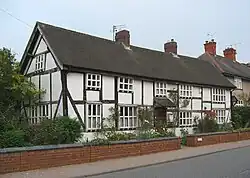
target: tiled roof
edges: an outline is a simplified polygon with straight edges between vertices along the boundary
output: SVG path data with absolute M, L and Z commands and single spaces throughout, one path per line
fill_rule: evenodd
M 65 66 L 104 71 L 143 77 L 166 80 L 214 86 L 226 87 L 233 88 L 234 86 L 227 80 L 213 66 L 207 62 L 193 58 L 179 55 L 177 57 L 169 53 L 166 53 L 134 46 L 130 46 L 130 49 L 125 48 L 123 44 L 109 40 L 69 30 L 38 22 L 37 24 L 42 33 L 52 49 L 57 59 Z

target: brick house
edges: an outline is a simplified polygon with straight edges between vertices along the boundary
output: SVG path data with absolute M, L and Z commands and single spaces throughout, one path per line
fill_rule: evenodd
M 216 51 L 216 43 L 213 39 L 210 41 L 206 41 L 204 45 L 205 53 L 200 56 L 199 55 L 199 59 L 210 62 L 210 63 L 218 69 L 230 82 L 236 86 L 236 88 L 233 92 L 233 94 L 237 99 L 238 100 L 236 105 L 241 106 L 243 105 L 243 102 L 240 96 L 244 93 L 249 94 L 250 92 L 250 68 L 245 64 L 239 63 L 236 59 L 236 50 L 233 48 L 227 48 L 223 51 L 224 55 L 225 56 L 218 55 Z

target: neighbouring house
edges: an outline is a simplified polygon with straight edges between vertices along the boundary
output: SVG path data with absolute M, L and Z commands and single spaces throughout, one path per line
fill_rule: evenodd
M 52 119 L 59 115 L 68 116 L 78 118 L 81 123 L 85 126 L 85 136 L 90 139 L 93 138 L 93 133 L 101 128 L 101 120 L 109 116 L 110 114 L 109 108 L 113 107 L 119 111 L 119 119 L 116 125 L 118 130 L 135 130 L 138 126 L 138 121 L 137 112 L 139 108 L 144 107 L 152 108 L 155 121 L 163 118 L 172 123 L 173 115 L 176 114 L 179 124 L 175 134 L 180 135 L 180 128 L 186 127 L 191 133 L 195 117 L 200 118 L 203 116 L 203 110 L 215 110 L 217 114 L 217 120 L 219 124 L 230 120 L 231 114 L 231 92 L 235 87 L 219 72 L 210 63 L 193 58 L 177 54 L 177 43 L 173 40 L 164 44 L 164 52 L 133 46 L 130 43 L 130 31 L 124 30 L 117 32 L 114 41 L 69 30 L 38 22 L 37 22 L 24 53 L 21 63 L 21 71 L 25 75 L 41 89 L 46 91 L 36 104 L 25 100 L 25 112 L 29 119 L 31 124 L 38 124 L 40 120 L 45 118 Z M 177 97 L 177 102 L 174 102 L 169 96 L 175 92 Z M 182 101 L 189 101 L 182 107 Z
M 213 39 L 210 41 L 206 41 L 204 45 L 205 53 L 200 56 L 199 55 L 199 59 L 210 62 L 213 65 L 233 84 L 237 87 L 236 88 L 233 92 L 233 96 L 234 96 L 238 99 L 236 106 L 243 106 L 242 94 L 249 94 L 250 92 L 250 69 L 247 64 L 243 64 L 237 61 L 236 58 L 236 51 L 233 47 L 227 48 L 223 51 L 224 55 L 225 56 L 218 55 L 216 52 L 216 43 Z

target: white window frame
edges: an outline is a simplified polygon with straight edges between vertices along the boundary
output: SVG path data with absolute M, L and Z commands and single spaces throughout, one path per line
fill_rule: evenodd
M 226 93 L 225 95 L 226 91 L 227 90 L 217 88 L 213 88 L 212 91 L 212 101 L 215 102 L 225 102 L 226 100 Z
M 119 129 L 123 130 L 124 129 L 136 129 L 138 127 L 138 123 L 137 110 L 136 106 L 119 106 Z
M 179 116 L 179 126 L 185 127 L 189 126 L 193 126 L 193 121 L 192 112 L 190 111 L 180 111 Z
M 46 66 L 45 62 L 46 54 L 41 54 L 35 57 L 35 71 L 41 71 L 45 70 L 45 64 Z
M 243 88 L 242 83 L 242 79 L 238 77 L 234 77 L 234 84 L 237 88 L 238 89 L 242 89 Z
M 99 74 L 93 74 L 87 73 L 86 76 L 86 88 L 88 89 L 99 90 L 101 87 L 101 75 Z
M 238 100 L 236 104 L 236 106 L 244 106 L 244 104 L 243 100 Z
M 220 124 L 224 124 L 226 120 L 226 110 L 215 110 L 217 123 Z
M 118 91 L 120 92 L 124 92 L 129 93 L 133 92 L 133 84 L 134 82 L 132 78 L 120 77 L 118 79 Z
M 179 90 L 180 97 L 192 97 L 193 93 L 193 86 L 189 85 L 180 85 L 179 88 L 180 92 Z
M 45 104 L 41 105 L 34 105 L 30 106 L 29 111 L 29 123 L 33 125 L 34 124 L 38 124 L 45 119 L 49 119 L 49 106 L 48 104 Z
M 95 131 L 101 129 L 102 125 L 102 107 L 101 103 L 89 103 L 87 104 L 86 105 L 87 111 L 86 115 L 87 114 L 86 126 L 86 130 L 89 131 Z
M 155 85 L 155 96 L 158 97 L 166 97 L 167 95 L 167 83 L 161 82 L 156 82 Z

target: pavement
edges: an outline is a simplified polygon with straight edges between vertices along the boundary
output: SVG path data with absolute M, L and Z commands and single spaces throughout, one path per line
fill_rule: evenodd
M 243 173 L 249 175 L 246 177 L 250 177 L 250 172 L 243 162 L 236 162 L 241 160 L 250 163 L 250 140 L 235 142 L 220 144 L 198 147 L 193 148 L 191 147 L 185 147 L 179 150 L 159 153 L 141 156 L 123 158 L 121 159 L 108 160 L 90 163 L 58 167 L 21 172 L 0 175 L 0 178 L 39 178 L 43 177 L 52 178 L 80 178 L 87 177 L 98 178 L 102 177 L 105 178 L 140 177 L 166 177 L 166 173 L 169 173 L 168 177 L 182 177 L 178 173 L 184 172 L 188 173 L 188 170 L 192 170 L 189 173 L 195 172 L 195 169 L 199 174 L 194 177 L 203 177 L 199 171 L 200 170 L 207 170 L 198 168 L 204 164 L 211 168 L 217 168 L 217 170 L 225 169 L 228 170 L 235 170 L 225 166 L 230 163 L 242 165 Z M 209 171 L 211 178 L 213 177 L 213 172 Z M 159 173 L 159 175 L 155 175 L 152 173 Z M 223 158 L 219 157 L 223 154 L 224 154 Z M 246 164 L 249 165 L 249 169 L 250 171 L 250 164 Z M 208 163 L 205 161 L 210 160 Z M 175 172 L 178 176 L 175 176 Z M 193 169 L 190 168 L 191 165 Z

